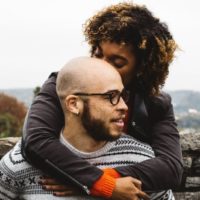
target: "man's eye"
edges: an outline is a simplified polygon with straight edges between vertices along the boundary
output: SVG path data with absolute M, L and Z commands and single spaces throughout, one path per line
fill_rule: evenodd
M 107 94 L 103 97 L 106 99 L 110 99 L 111 96 L 112 98 L 111 94 Z
M 106 94 L 106 98 L 108 99 L 112 98 L 111 99 L 115 97 L 117 94 L 116 92 L 111 92 L 113 93 Z

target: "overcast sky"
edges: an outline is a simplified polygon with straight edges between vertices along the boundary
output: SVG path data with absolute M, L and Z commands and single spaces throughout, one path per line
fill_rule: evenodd
M 0 0 L 0 89 L 11 88 L 27 88 L 39 86 L 43 83 L 52 71 L 57 71 L 72 57 L 88 55 L 89 48 L 84 40 L 82 32 L 82 24 L 91 16 L 104 7 L 111 4 L 121 2 L 117 0 L 33 0 Z M 198 0 L 182 1 L 184 0 L 134 0 L 135 3 L 145 5 L 158 17 L 163 21 L 167 23 L 175 39 L 178 43 L 181 50 L 177 54 L 176 58 L 170 68 L 170 74 L 166 84 L 165 89 L 173 90 L 182 89 L 188 89 L 200 91 L 200 54 L 199 50 L 200 44 L 200 10 L 199 12 L 200 4 Z

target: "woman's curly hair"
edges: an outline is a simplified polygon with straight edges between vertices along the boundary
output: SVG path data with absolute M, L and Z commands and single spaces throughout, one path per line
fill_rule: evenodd
M 142 92 L 148 95 L 155 95 L 159 94 L 160 89 L 164 84 L 169 72 L 169 65 L 172 61 L 174 57 L 174 53 L 177 47 L 175 41 L 170 33 L 166 24 L 161 23 L 159 19 L 154 17 L 150 11 L 146 7 L 137 5 L 130 3 L 121 3 L 110 6 L 96 14 L 87 21 L 84 26 L 84 32 L 86 39 L 91 46 L 91 54 L 93 55 L 98 46 L 103 41 L 115 42 L 119 44 L 124 43 L 130 45 L 133 47 L 137 62 L 134 86 L 139 92 Z

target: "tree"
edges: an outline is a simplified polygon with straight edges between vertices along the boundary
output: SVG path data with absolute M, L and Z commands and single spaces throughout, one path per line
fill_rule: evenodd
M 37 86 L 37 88 L 36 86 L 33 92 L 34 92 L 34 97 L 36 97 L 40 91 L 41 87 Z
M 0 93 L 0 137 L 19 136 L 21 135 L 21 131 L 22 129 L 23 123 L 27 110 L 26 105 L 25 107 L 24 103 L 20 102 L 14 97 L 3 94 L 5 93 Z

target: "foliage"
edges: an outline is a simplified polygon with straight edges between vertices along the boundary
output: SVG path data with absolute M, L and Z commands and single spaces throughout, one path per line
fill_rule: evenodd
M 186 114 L 188 115 L 178 116 L 180 117 L 176 120 L 178 124 L 178 127 L 181 129 L 191 128 L 196 130 L 200 130 L 200 114 Z
M 34 92 L 34 97 L 36 97 L 40 91 L 41 87 L 37 86 L 37 88 L 36 86 L 33 92 Z
M 172 98 L 172 101 L 174 105 L 174 108 L 176 115 L 184 114 L 188 113 L 189 108 L 190 109 L 194 109 L 200 112 L 200 92 L 193 91 L 187 90 L 182 90 L 178 91 L 168 91 Z
M 1 137 L 20 136 L 23 123 L 27 110 L 27 109 L 24 104 L 20 102 L 14 97 L 3 94 L 5 93 L 0 93 L 0 137 Z

